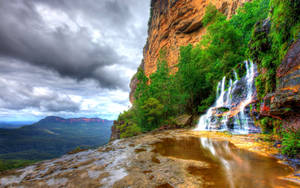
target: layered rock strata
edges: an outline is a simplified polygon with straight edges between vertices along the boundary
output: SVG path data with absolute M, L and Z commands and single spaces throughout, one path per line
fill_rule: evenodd
M 266 116 L 270 116 L 279 119 L 283 120 L 284 125 L 290 128 L 299 129 L 300 127 L 300 39 L 299 39 L 291 45 L 285 57 L 280 66 L 277 70 L 277 74 L 276 75 L 279 81 L 275 92 L 267 95 L 264 99 L 264 102 L 261 108 L 261 115 Z

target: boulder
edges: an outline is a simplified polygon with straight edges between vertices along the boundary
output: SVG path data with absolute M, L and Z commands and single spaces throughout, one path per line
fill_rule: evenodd
M 184 127 L 191 126 L 193 120 L 192 115 L 184 114 L 182 115 L 181 115 L 176 118 L 175 119 L 174 121 L 176 125 L 180 127 Z

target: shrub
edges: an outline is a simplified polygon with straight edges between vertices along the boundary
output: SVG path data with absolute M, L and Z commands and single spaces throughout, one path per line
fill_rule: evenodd
M 130 124 L 132 125 L 127 124 L 129 125 L 122 125 L 121 128 L 122 126 L 121 131 L 120 138 L 125 138 L 135 136 L 141 133 L 141 131 L 140 127 L 135 124 Z
M 290 130 L 282 132 L 282 146 L 281 150 L 282 154 L 286 155 L 290 157 L 293 157 L 300 153 L 300 129 L 296 130 L 298 131 L 294 130 L 290 129 Z
M 12 169 L 24 167 L 32 164 L 38 161 L 32 160 L 4 160 L 0 159 L 0 172 L 3 171 L 9 170 Z
M 205 26 L 214 21 L 218 18 L 219 15 L 221 15 L 215 6 L 210 3 L 211 4 L 208 4 L 207 8 L 206 6 L 205 14 L 202 21 L 203 25 Z

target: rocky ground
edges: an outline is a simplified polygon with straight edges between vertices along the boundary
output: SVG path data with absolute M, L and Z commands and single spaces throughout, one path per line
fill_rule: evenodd
M 231 184 L 214 184 L 213 182 L 218 174 L 216 173 L 211 174 L 213 168 L 209 171 L 200 171 L 204 169 L 213 164 L 205 160 L 196 160 L 198 156 L 194 153 L 187 155 L 181 155 L 198 145 L 184 146 L 188 148 L 180 148 L 180 138 L 204 138 L 203 142 L 210 138 L 221 143 L 230 144 L 231 150 L 244 149 L 254 152 L 262 156 L 269 156 L 277 153 L 278 151 L 267 143 L 260 140 L 260 135 L 237 136 L 233 136 L 222 133 L 202 132 L 197 132 L 185 130 L 172 130 L 155 133 L 155 132 L 127 139 L 116 140 L 96 150 L 91 150 L 69 155 L 53 160 L 46 161 L 21 169 L 5 172 L 0 175 L 0 187 L 71 187 L 113 187 L 117 188 L 126 187 L 137 187 L 141 188 L 158 187 L 192 187 L 237 187 Z M 276 187 L 300 187 L 300 181 L 297 177 L 298 172 L 285 165 L 283 167 L 289 172 L 277 178 L 285 181 L 289 180 L 287 184 L 279 182 Z M 177 145 L 172 145 L 173 142 L 164 142 L 168 145 L 177 151 L 174 156 L 168 156 L 168 152 L 164 153 L 163 147 L 167 147 L 159 144 L 162 140 L 174 139 L 179 138 Z M 207 174 L 200 174 L 204 172 L 209 173 L 211 177 L 207 179 Z M 217 156 L 219 151 L 211 151 Z

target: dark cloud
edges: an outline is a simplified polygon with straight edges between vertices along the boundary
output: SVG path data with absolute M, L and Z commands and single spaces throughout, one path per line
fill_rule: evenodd
M 80 104 L 75 102 L 67 95 L 60 91 L 60 84 L 66 84 L 71 82 L 65 81 L 66 82 L 59 81 L 61 80 L 55 73 L 13 60 L 11 60 L 0 58 L 0 108 L 9 110 L 13 110 L 17 111 L 25 109 L 34 109 L 40 112 L 77 112 L 80 110 Z
M 124 30 L 124 27 L 127 27 L 129 22 L 135 22 L 131 19 L 134 15 L 133 11 L 137 11 L 138 8 L 141 8 L 135 0 L 83 0 L 85 1 L 79 0 L 35 0 L 34 2 L 49 6 L 57 10 L 63 11 L 70 15 L 70 17 L 75 17 L 79 15 L 85 18 L 89 19 L 89 21 L 96 25 L 105 27 L 109 26 L 111 28 Z M 146 4 L 148 0 L 140 0 Z
M 89 79 L 93 79 L 97 80 L 101 87 L 113 89 L 117 88 L 128 89 L 128 80 L 125 80 L 123 76 L 113 71 L 107 71 L 107 68 L 114 65 L 125 66 L 135 65 L 139 62 L 129 62 L 128 58 L 116 51 L 116 46 L 121 44 L 123 40 L 127 40 L 130 46 L 130 40 L 141 42 L 135 37 L 140 37 L 144 31 L 133 31 L 136 27 L 132 23 L 135 16 L 129 6 L 134 4 L 134 1 L 113 0 L 66 0 L 62 1 L 54 0 L 10 0 L 8 1 L 0 1 L 0 21 L 1 25 L 0 30 L 0 56 L 15 58 L 31 64 L 37 66 L 45 67 L 56 71 L 62 76 L 71 77 L 78 80 Z M 71 23 L 62 23 L 54 28 L 49 28 L 49 24 L 45 20 L 38 9 L 39 6 L 47 9 L 42 11 L 42 13 L 48 10 L 61 11 L 56 14 L 66 14 Z M 104 38 L 98 43 L 93 42 L 89 25 L 100 30 Z M 115 46 L 110 44 L 109 40 L 114 40 L 114 34 L 116 39 Z M 76 31 L 73 31 L 72 24 L 76 27 Z M 80 23 L 76 24 L 80 19 L 84 24 Z
M 38 114 L 40 118 L 50 115 L 55 115 L 65 117 L 77 117 L 81 116 L 90 117 L 94 117 L 98 115 L 104 118 L 113 119 L 129 105 L 128 98 L 128 93 L 120 90 L 116 90 L 102 89 L 98 87 L 96 82 L 92 80 L 87 80 L 77 83 L 74 79 L 68 78 L 62 78 L 57 75 L 57 73 L 15 60 L 3 58 L 0 58 L 0 116 L 10 116 L 14 117 L 18 114 L 20 116 L 29 117 L 27 115 Z
M 139 64 L 142 57 L 142 50 L 146 39 L 150 0 L 13 0 L 0 0 L 0 119 L 32 119 L 50 115 L 56 115 L 64 117 L 76 117 L 81 116 L 92 117 L 96 116 L 111 119 L 115 119 L 119 113 L 128 108 L 129 103 L 128 99 L 129 81 Z
M 13 110 L 20 110 L 28 108 L 33 108 L 37 109 L 42 112 L 58 112 L 62 111 L 71 112 L 78 112 L 80 108 L 79 109 L 79 104 L 72 101 L 69 97 L 65 95 L 61 95 L 54 92 L 45 88 L 35 88 L 30 85 L 26 84 L 22 84 L 0 78 L 0 101 L 1 107 Z

